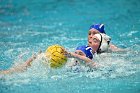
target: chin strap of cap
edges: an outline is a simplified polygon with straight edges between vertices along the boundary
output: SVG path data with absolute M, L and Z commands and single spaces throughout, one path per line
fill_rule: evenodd
M 102 42 L 102 36 L 99 32 L 100 37 L 101 35 L 101 40 L 99 46 L 97 50 L 97 54 L 101 53 L 101 49 L 100 49 Z

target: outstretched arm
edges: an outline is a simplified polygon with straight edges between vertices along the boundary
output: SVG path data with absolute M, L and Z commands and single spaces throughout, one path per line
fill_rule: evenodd
M 0 74 L 11 74 L 17 72 L 22 72 L 26 70 L 27 70 L 28 67 L 32 65 L 30 64 L 36 59 L 37 55 L 33 55 L 33 56 L 25 61 L 26 62 L 19 65 L 13 67 L 7 70 L 4 70 L 0 71 Z M 40 50 L 39 55 L 41 52 Z
M 73 58 L 77 58 L 84 61 L 87 65 L 91 67 L 95 67 L 96 65 L 96 63 L 92 61 L 92 60 L 85 56 L 82 56 L 78 54 L 74 53 L 68 53 L 68 57 Z
M 34 56 L 30 58 L 24 63 L 16 66 L 15 66 L 7 70 L 4 70 L 0 71 L 0 74 L 12 74 L 12 73 L 25 71 L 30 65 L 31 67 L 31 62 L 35 59 L 37 58 Z
M 113 44 L 110 44 L 110 48 L 112 52 L 122 52 L 127 50 L 120 48 L 119 48 Z

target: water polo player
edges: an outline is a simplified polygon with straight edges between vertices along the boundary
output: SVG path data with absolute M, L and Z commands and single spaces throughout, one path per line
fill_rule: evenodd
M 93 54 L 97 52 L 98 53 L 99 53 L 103 52 L 107 50 L 109 45 L 109 41 L 106 41 L 111 39 L 108 39 L 106 35 L 102 34 L 96 34 L 93 36 L 93 40 L 89 41 L 89 45 L 92 47 L 84 46 L 77 48 L 75 53 L 69 53 L 71 56 L 82 60 L 87 63 L 92 62 Z M 31 62 L 35 60 L 37 57 L 37 56 L 33 56 L 26 61 L 26 62 L 18 66 L 10 68 L 10 69 L 2 71 L 0 71 L 0 73 L 5 74 L 7 74 L 15 72 L 25 71 L 27 68 L 27 67 L 31 66 Z M 51 61 L 55 64 L 56 61 L 55 61 Z M 56 58 L 58 55 L 55 55 Z M 58 64 L 61 65 L 61 62 Z M 80 50 L 82 51 L 77 51 Z M 38 56 L 39 54 L 40 54 L 39 52 Z M 53 60 L 53 58 L 51 59 Z M 55 47 L 56 49 L 56 46 Z
M 88 34 L 88 43 L 91 38 L 92 40 L 92 38 L 95 34 L 100 33 L 106 34 L 106 33 L 104 29 L 104 24 L 94 24 L 90 26 Z M 119 48 L 113 44 L 110 44 L 109 47 L 110 50 L 113 51 L 125 51 L 123 49 Z
M 81 46 L 77 47 L 76 51 L 73 53 L 69 53 L 69 57 L 73 57 L 78 59 L 78 60 L 76 60 L 74 64 L 76 63 L 77 65 L 77 63 L 79 59 L 85 62 L 88 64 L 93 65 L 91 66 L 95 66 L 95 64 L 94 60 L 92 60 L 94 56 L 95 53 L 101 53 L 107 51 L 109 47 L 109 45 L 111 38 L 108 36 L 104 34 L 98 33 L 100 34 L 96 34 L 92 37 L 94 38 L 90 40 L 88 46 L 84 45 L 86 46 Z M 92 47 L 89 47 L 90 46 Z

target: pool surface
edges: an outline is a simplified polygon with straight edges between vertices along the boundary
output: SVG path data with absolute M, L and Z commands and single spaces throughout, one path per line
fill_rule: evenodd
M 87 44 L 87 38 L 89 26 L 94 23 L 105 23 L 105 29 L 107 34 L 113 38 L 111 42 L 119 47 L 128 50 L 124 52 L 119 52 L 105 53 L 98 56 L 95 59 L 96 62 L 104 65 L 104 67 L 96 69 L 89 70 L 89 68 L 84 66 L 82 71 L 69 71 L 66 67 L 60 68 L 62 69 L 53 70 L 41 64 L 42 60 L 40 59 L 35 60 L 33 66 L 27 69 L 27 71 L 20 73 L 16 73 L 9 75 L 0 75 L 0 93 L 140 93 L 140 0 L 114 0 L 116 1 L 108 0 L 0 0 L 0 65 L 0 70 L 4 70 L 9 68 L 14 65 L 22 63 L 34 53 L 36 53 L 40 50 L 45 51 L 48 46 L 55 44 L 59 44 L 72 51 L 79 45 Z

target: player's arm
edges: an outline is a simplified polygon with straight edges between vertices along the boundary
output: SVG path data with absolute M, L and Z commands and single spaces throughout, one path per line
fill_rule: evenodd
M 0 74 L 11 74 L 17 72 L 22 72 L 26 70 L 27 70 L 28 67 L 32 65 L 31 64 L 37 57 L 38 56 L 34 54 L 31 58 L 28 59 L 23 63 L 10 68 L 11 69 L 5 70 L 0 71 Z M 40 51 L 37 53 L 40 54 L 42 52 Z
M 93 60 L 89 59 L 88 57 L 79 55 L 80 54 L 73 53 L 69 53 L 69 57 L 72 58 L 77 58 L 84 61 L 86 64 L 87 65 L 91 67 L 95 67 L 96 65 L 95 61 L 94 63 Z
M 110 50 L 113 52 L 123 52 L 127 50 L 120 48 L 119 48 L 113 44 L 110 44 Z

